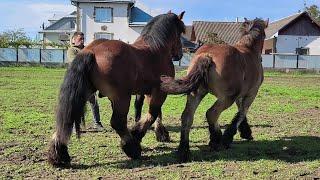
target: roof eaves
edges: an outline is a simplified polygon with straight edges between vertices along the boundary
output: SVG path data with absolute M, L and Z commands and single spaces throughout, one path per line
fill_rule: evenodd
M 72 15 L 67 15 L 69 16 L 65 16 L 59 19 L 60 20 L 56 20 L 56 22 L 55 22 L 44 29 L 45 30 L 47 30 L 53 26 L 61 21 L 66 18 L 76 18 L 76 16 Z
M 41 30 L 43 31 L 39 31 L 39 33 L 69 33 L 76 32 L 76 30 Z
M 111 0 L 71 0 L 71 4 L 76 5 L 72 3 L 124 3 L 135 4 L 135 0 L 113 0 L 115 1 Z

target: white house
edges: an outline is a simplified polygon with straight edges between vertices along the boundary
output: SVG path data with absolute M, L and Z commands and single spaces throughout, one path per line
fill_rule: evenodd
M 76 31 L 76 12 L 72 12 L 72 13 L 62 17 L 58 17 L 55 15 L 51 18 L 48 20 L 50 24 L 46 27 L 42 27 L 44 28 L 38 33 L 42 34 L 42 39 L 44 44 L 50 43 L 65 44 L 69 43 L 70 38 L 72 34 Z
M 307 12 L 300 12 L 302 13 L 295 14 L 277 21 L 272 22 L 266 30 L 266 39 L 264 45 L 264 54 L 277 53 L 291 54 L 312 55 L 320 55 L 320 24 L 315 21 Z
M 141 32 L 143 28 L 152 17 L 151 13 L 148 13 L 140 7 L 135 7 L 135 0 L 71 0 L 72 4 L 77 7 L 76 20 L 77 18 L 77 31 L 82 31 L 85 35 L 85 45 L 91 42 L 95 39 L 103 38 L 108 39 L 120 40 L 125 42 L 132 43 L 137 39 Z

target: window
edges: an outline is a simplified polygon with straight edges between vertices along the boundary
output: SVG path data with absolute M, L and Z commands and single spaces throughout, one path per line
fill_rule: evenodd
M 112 8 L 96 7 L 94 9 L 94 16 L 95 22 L 113 22 L 113 10 Z
M 75 29 L 75 21 L 71 21 L 70 24 L 71 22 L 71 29 Z
M 94 38 L 97 39 L 105 39 L 112 40 L 113 38 L 113 34 L 109 33 L 95 33 Z
M 309 55 L 309 48 L 296 48 L 296 54 L 301 55 Z

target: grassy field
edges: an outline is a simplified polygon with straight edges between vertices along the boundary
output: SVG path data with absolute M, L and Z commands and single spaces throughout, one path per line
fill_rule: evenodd
M 81 179 L 178 179 L 194 178 L 209 179 L 219 179 L 223 178 L 232 179 L 293 179 L 300 178 L 305 179 L 320 178 L 320 75 L 295 73 L 289 74 L 275 73 L 266 73 L 266 78 L 254 103 L 249 112 L 248 118 L 253 131 L 254 141 L 249 142 L 241 140 L 237 134 L 231 149 L 218 152 L 210 152 L 207 146 L 209 133 L 205 119 L 205 111 L 212 105 L 215 100 L 214 96 L 207 96 L 197 110 L 193 127 L 190 137 L 191 143 L 192 160 L 188 163 L 178 165 L 175 152 L 179 142 L 180 116 L 185 104 L 185 96 L 169 96 L 163 108 L 164 123 L 170 132 L 172 143 L 160 143 L 156 141 L 153 129 L 149 130 L 142 143 L 143 149 L 143 160 L 129 160 L 119 148 L 119 138 L 110 126 L 109 121 L 111 113 L 110 102 L 106 99 L 99 99 L 102 121 L 106 128 L 104 132 L 89 132 L 82 134 L 80 141 L 73 136 L 69 148 L 72 159 L 72 167 L 67 169 L 53 168 L 46 161 L 46 152 L 49 140 L 54 130 L 54 114 L 59 89 L 65 69 L 52 69 L 40 67 L 0 67 L 0 179 L 35 178 L 58 179 L 62 178 Z M 229 123 L 236 112 L 235 105 L 220 116 L 220 123 L 222 127 Z M 87 114 L 87 129 L 91 126 L 92 113 Z M 133 122 L 133 109 L 131 105 L 129 117 L 130 126 Z

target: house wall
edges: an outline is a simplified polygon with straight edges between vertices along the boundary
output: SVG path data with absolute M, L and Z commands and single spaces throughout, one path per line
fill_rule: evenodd
M 309 48 L 309 54 L 312 55 L 320 55 L 320 36 L 299 36 L 283 35 L 279 35 L 277 39 L 276 47 L 277 51 L 277 53 L 290 53 L 295 54 L 296 52 L 296 48 L 302 48 L 300 47 Z
M 81 15 L 80 20 L 81 18 L 81 30 L 85 35 L 85 43 L 86 45 L 93 41 L 95 33 L 109 33 L 113 34 L 113 39 L 131 43 L 135 41 L 139 36 L 142 29 L 141 27 L 129 27 L 128 10 L 128 4 L 106 3 L 81 3 L 80 6 L 81 12 L 80 10 Z M 95 22 L 93 14 L 94 14 L 94 7 L 108 7 L 113 8 L 113 23 L 103 23 Z M 106 30 L 101 29 L 102 26 L 107 26 Z
M 59 33 L 45 33 L 44 37 L 44 41 L 47 43 L 51 43 L 52 42 L 57 43 L 61 43 L 61 41 L 59 39 Z

